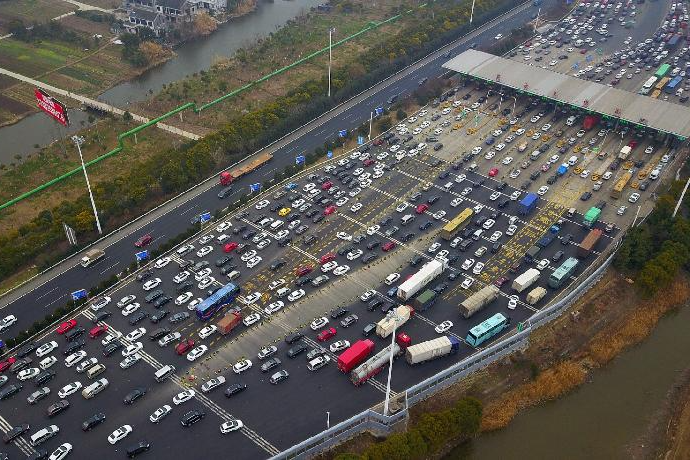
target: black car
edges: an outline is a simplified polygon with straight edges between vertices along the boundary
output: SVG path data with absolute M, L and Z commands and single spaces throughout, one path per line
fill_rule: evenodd
M 374 323 L 370 323 L 366 325 L 363 330 L 363 336 L 366 337 L 370 336 L 376 329 L 376 324 Z
M 379 256 L 375 253 L 368 253 L 362 257 L 362 263 L 364 263 L 365 264 L 370 262 L 377 258 Z
M 308 349 L 308 346 L 302 342 L 301 342 L 299 343 L 298 343 L 294 346 L 290 348 L 287 352 L 288 357 L 293 358 L 304 352 Z
M 420 198 L 421 198 L 422 194 L 421 192 L 417 192 L 410 196 L 409 201 L 414 203 L 415 202 Z
M 164 295 L 164 291 L 162 289 L 158 289 L 149 293 L 145 298 L 146 303 L 151 303 L 155 301 L 157 299 Z
M 0 391 L 0 400 L 4 400 L 9 398 L 19 392 L 23 387 L 20 383 L 16 383 L 18 384 L 12 384 Z
M 237 235 L 245 231 L 246 231 L 247 227 L 246 225 L 241 225 L 243 226 L 235 227 L 232 231 L 232 233 L 236 235 Z
M 392 302 L 386 302 L 382 305 L 381 310 L 381 312 L 385 314 L 386 314 L 394 308 L 395 308 L 396 304 Z
M 52 417 L 62 412 L 68 408 L 69 408 L 70 405 L 68 400 L 63 399 L 53 404 L 48 407 L 47 412 L 48 417 Z
M 139 282 L 143 282 L 153 276 L 153 272 L 150 268 L 141 272 L 136 276 L 136 280 Z
M 379 307 L 383 304 L 383 300 L 379 299 L 380 298 L 376 298 L 368 302 L 367 306 L 367 310 L 372 311 Z
M 414 238 L 415 237 L 415 233 L 411 232 L 406 234 L 401 237 L 401 241 L 406 242 Z
M 229 255 L 226 255 L 220 258 L 215 261 L 215 265 L 216 267 L 220 267 L 228 263 L 233 260 L 233 257 Z
M 188 312 L 178 312 L 169 318 L 169 322 L 172 324 L 176 324 L 185 320 L 189 318 L 189 316 L 190 316 Z
M 155 324 L 163 320 L 169 313 L 167 310 L 160 310 L 154 314 L 150 317 L 150 321 Z
M 243 383 L 235 383 L 228 387 L 224 392 L 225 396 L 229 398 L 243 391 L 247 388 L 247 385 Z
M 507 185 L 507 183 L 505 182 L 499 182 L 496 187 L 496 190 L 499 191 L 504 190 Z
M 86 331 L 85 329 L 81 327 L 76 327 L 65 334 L 65 338 L 70 342 L 75 340 L 80 337 L 87 332 Z
M 343 256 L 350 252 L 355 250 L 356 248 L 355 246 L 351 245 L 345 245 L 337 250 L 337 254 Z
M 102 352 L 104 356 L 108 357 L 115 353 L 117 351 L 123 348 L 123 344 L 118 340 L 115 340 L 104 347 Z
M 185 281 L 176 287 L 176 290 L 178 294 L 180 294 L 186 292 L 190 290 L 194 287 L 194 283 L 190 281 Z
M 288 344 L 293 344 L 305 336 L 300 332 L 296 332 L 285 337 L 285 342 Z
M 277 357 L 273 357 L 265 362 L 260 366 L 261 370 L 261 372 L 267 372 L 281 364 L 281 360 Z
M 423 223 L 423 224 L 419 226 L 419 229 L 423 231 L 428 229 L 429 228 L 433 225 L 432 221 L 428 220 Z
M 51 369 L 47 369 L 38 374 L 34 379 L 35 386 L 39 386 L 44 384 L 48 382 L 53 379 L 56 375 L 55 371 Z
M 336 319 L 347 314 L 350 311 L 342 307 L 337 308 L 332 310 L 330 315 L 332 319 Z
M 68 356 L 73 353 L 77 351 L 85 346 L 85 341 L 84 339 L 80 339 L 73 342 L 63 350 L 63 355 Z
M 586 201 L 590 199 L 592 195 L 592 193 L 588 191 L 586 191 L 580 196 L 580 200 L 582 201 Z
M 88 418 L 82 423 L 81 427 L 83 431 L 89 431 L 98 425 L 105 421 L 106 417 L 104 413 L 98 413 Z
M 552 176 L 550 176 L 547 180 L 547 184 L 549 185 L 553 185 L 557 180 L 558 176 L 554 175 Z
M 20 425 L 15 426 L 4 434 L 3 441 L 7 444 L 9 443 L 26 432 L 29 431 L 30 427 L 29 423 L 25 423 Z
M 287 237 L 278 241 L 278 246 L 280 247 L 284 247 L 291 243 L 293 238 Z
M 146 312 L 140 310 L 131 315 L 128 321 L 131 326 L 133 326 L 137 324 L 149 316 L 150 315 Z
M 173 300 L 171 296 L 164 295 L 155 301 L 153 305 L 156 309 L 160 308 L 164 305 L 172 301 Z
M 300 278 L 295 281 L 296 286 L 301 287 L 313 281 L 314 278 L 312 277 L 306 276 Z
M 142 440 L 136 444 L 131 446 L 126 449 L 126 454 L 128 458 L 132 458 L 140 454 L 149 450 L 151 445 L 148 441 Z
M 183 416 L 181 420 L 181 424 L 186 427 L 191 426 L 205 417 L 205 412 L 198 410 L 193 410 L 188 412 Z
M 280 259 L 275 261 L 270 265 L 270 269 L 273 271 L 277 270 L 286 264 L 286 261 L 282 259 Z
M 316 241 L 317 237 L 314 235 L 306 235 L 308 236 L 304 237 L 303 241 L 305 245 L 310 245 L 314 243 Z
M 366 245 L 366 246 L 368 250 L 372 250 L 379 246 L 381 243 L 381 241 L 376 239 L 371 241 Z
M 409 261 L 410 265 L 412 266 L 416 266 L 424 260 L 422 256 L 418 255 L 414 255 Z
M 436 292 L 437 294 L 441 294 L 443 292 L 448 288 L 448 284 L 444 282 L 442 282 L 432 288 L 432 290 Z
M 560 241 L 562 245 L 567 245 L 572 241 L 573 237 L 573 235 L 571 234 L 566 234 L 566 235 L 562 237 Z
M 124 404 L 129 405 L 133 404 L 136 400 L 142 397 L 146 394 L 146 390 L 143 388 L 135 388 L 135 389 L 131 391 L 127 394 L 123 400 Z
M 427 201 L 428 204 L 431 205 L 433 204 L 440 199 L 440 196 L 436 195 L 432 195 L 434 196 L 429 197 Z
M 152 341 L 157 340 L 170 333 L 170 329 L 166 327 L 162 327 L 155 330 L 149 335 L 149 339 Z
M 21 348 L 16 352 L 16 356 L 20 358 L 27 356 L 31 353 L 37 349 L 37 344 L 34 342 L 29 342 L 29 343 Z
M 95 314 L 93 320 L 91 321 L 95 324 L 104 321 L 111 316 L 112 316 L 112 312 L 111 312 L 107 310 L 101 310 Z
M 351 314 L 344 318 L 340 323 L 343 328 L 347 328 L 353 324 L 358 320 L 358 316 L 354 314 Z
M 510 199 L 506 198 L 498 202 L 498 208 L 504 208 L 510 204 Z

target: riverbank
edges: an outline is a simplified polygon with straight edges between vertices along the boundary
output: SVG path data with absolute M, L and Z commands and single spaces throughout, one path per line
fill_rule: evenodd
M 634 458 L 652 458 L 668 460 L 687 460 L 690 456 L 690 367 L 680 374 L 676 382 L 666 398 L 664 405 L 661 409 L 654 425 L 650 427 L 646 436 L 631 446 L 631 451 Z

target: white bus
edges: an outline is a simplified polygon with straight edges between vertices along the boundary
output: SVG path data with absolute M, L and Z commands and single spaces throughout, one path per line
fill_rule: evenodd
M 642 87 L 638 92 L 638 94 L 645 95 L 649 94 L 658 80 L 656 76 L 652 76 L 646 81 Z

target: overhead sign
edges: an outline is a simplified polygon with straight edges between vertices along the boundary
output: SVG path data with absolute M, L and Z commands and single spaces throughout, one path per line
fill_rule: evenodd
M 38 107 L 58 122 L 64 126 L 69 126 L 69 120 L 66 106 L 49 95 L 39 87 L 34 90 Z
M 260 183 L 250 184 L 250 192 L 260 191 L 261 185 Z
M 346 137 L 348 132 L 346 131 L 348 130 L 340 130 L 338 133 L 339 137 Z
M 71 295 L 72 300 L 76 301 L 80 299 L 85 298 L 87 297 L 88 293 L 86 289 L 83 289 L 72 292 Z
M 201 214 L 200 218 L 200 222 L 203 223 L 211 220 L 211 214 L 210 212 L 206 212 L 206 213 Z
M 327 158 L 329 158 L 329 159 L 333 157 L 333 152 L 329 150 L 328 152 L 327 150 Z
M 376 108 L 375 109 L 375 115 L 378 116 L 382 115 L 384 111 L 383 107 L 378 107 Z
M 362 136 L 358 136 L 358 145 L 363 145 L 364 143 L 364 137 Z

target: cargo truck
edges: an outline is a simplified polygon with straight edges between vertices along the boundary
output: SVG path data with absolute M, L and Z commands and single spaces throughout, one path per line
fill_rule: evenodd
M 603 232 L 599 229 L 592 229 L 585 237 L 579 245 L 577 251 L 577 257 L 581 259 L 588 257 L 591 253 L 596 244 L 602 236 Z
M 337 365 L 339 370 L 344 373 L 348 373 L 354 368 L 361 363 L 373 352 L 375 345 L 373 341 L 369 339 L 361 340 L 354 343 L 342 353 L 339 356 L 337 360 Z
M 538 246 L 532 246 L 525 254 L 524 259 L 526 263 L 530 263 L 530 265 L 542 249 Z
M 261 166 L 270 161 L 274 156 L 270 153 L 263 153 L 243 163 L 230 171 L 222 171 L 219 178 L 219 184 L 222 186 L 230 185 L 236 179 L 257 169 Z
M 538 199 L 538 195 L 534 193 L 528 193 L 519 203 L 519 213 L 523 215 L 527 215 L 535 209 Z
M 420 311 L 424 311 L 428 309 L 433 306 L 436 301 L 438 297 L 437 292 L 430 289 L 424 291 L 414 299 L 413 298 L 412 304 L 415 309 Z
M 499 292 L 499 288 L 494 285 L 488 285 L 466 299 L 460 304 L 460 312 L 464 318 L 468 318 L 485 307 L 487 305 L 494 301 L 498 296 Z
M 396 342 L 384 348 L 367 360 L 355 368 L 350 373 L 350 379 L 353 384 L 358 386 L 365 382 L 370 378 L 379 373 L 390 360 L 391 348 L 394 357 L 400 356 L 411 343 L 410 337 L 403 333 L 399 333 L 396 337 Z
M 541 273 L 538 269 L 530 268 L 522 274 L 516 277 L 512 284 L 512 288 L 519 293 L 520 293 L 526 289 L 539 279 Z
M 627 160 L 627 159 L 632 151 L 632 149 L 629 145 L 625 145 L 627 146 L 622 147 L 618 155 L 618 159 L 623 160 Z
M 80 262 L 81 266 L 86 268 L 93 264 L 100 259 L 105 256 L 105 252 L 103 250 L 94 248 L 86 251 Z
M 376 333 L 379 337 L 384 338 L 388 337 L 394 330 L 400 327 L 408 321 L 414 314 L 414 308 L 408 305 L 401 305 L 395 309 L 395 316 L 397 319 L 392 316 L 387 316 L 378 322 L 376 326 Z
M 595 207 L 591 207 L 585 214 L 583 220 L 583 225 L 591 229 L 597 221 L 601 213 L 601 209 Z
M 583 123 L 583 128 L 585 131 L 589 131 L 599 123 L 599 116 L 595 115 L 588 115 L 584 118 Z
M 406 361 L 411 365 L 417 364 L 445 356 L 457 352 L 460 346 L 460 341 L 454 337 L 450 336 L 437 337 L 438 338 L 412 345 L 407 348 L 405 353 Z
M 526 301 L 529 305 L 534 305 L 538 302 L 546 295 L 547 291 L 544 287 L 536 287 L 527 294 Z
M 397 292 L 397 297 L 401 300 L 406 301 L 412 297 L 440 274 L 442 274 L 447 267 L 447 263 L 444 259 L 443 261 L 435 259 L 424 265 L 413 275 L 399 286 Z
M 238 312 L 230 312 L 222 318 L 216 323 L 218 330 L 221 335 L 227 335 L 240 323 L 242 319 L 242 315 Z

